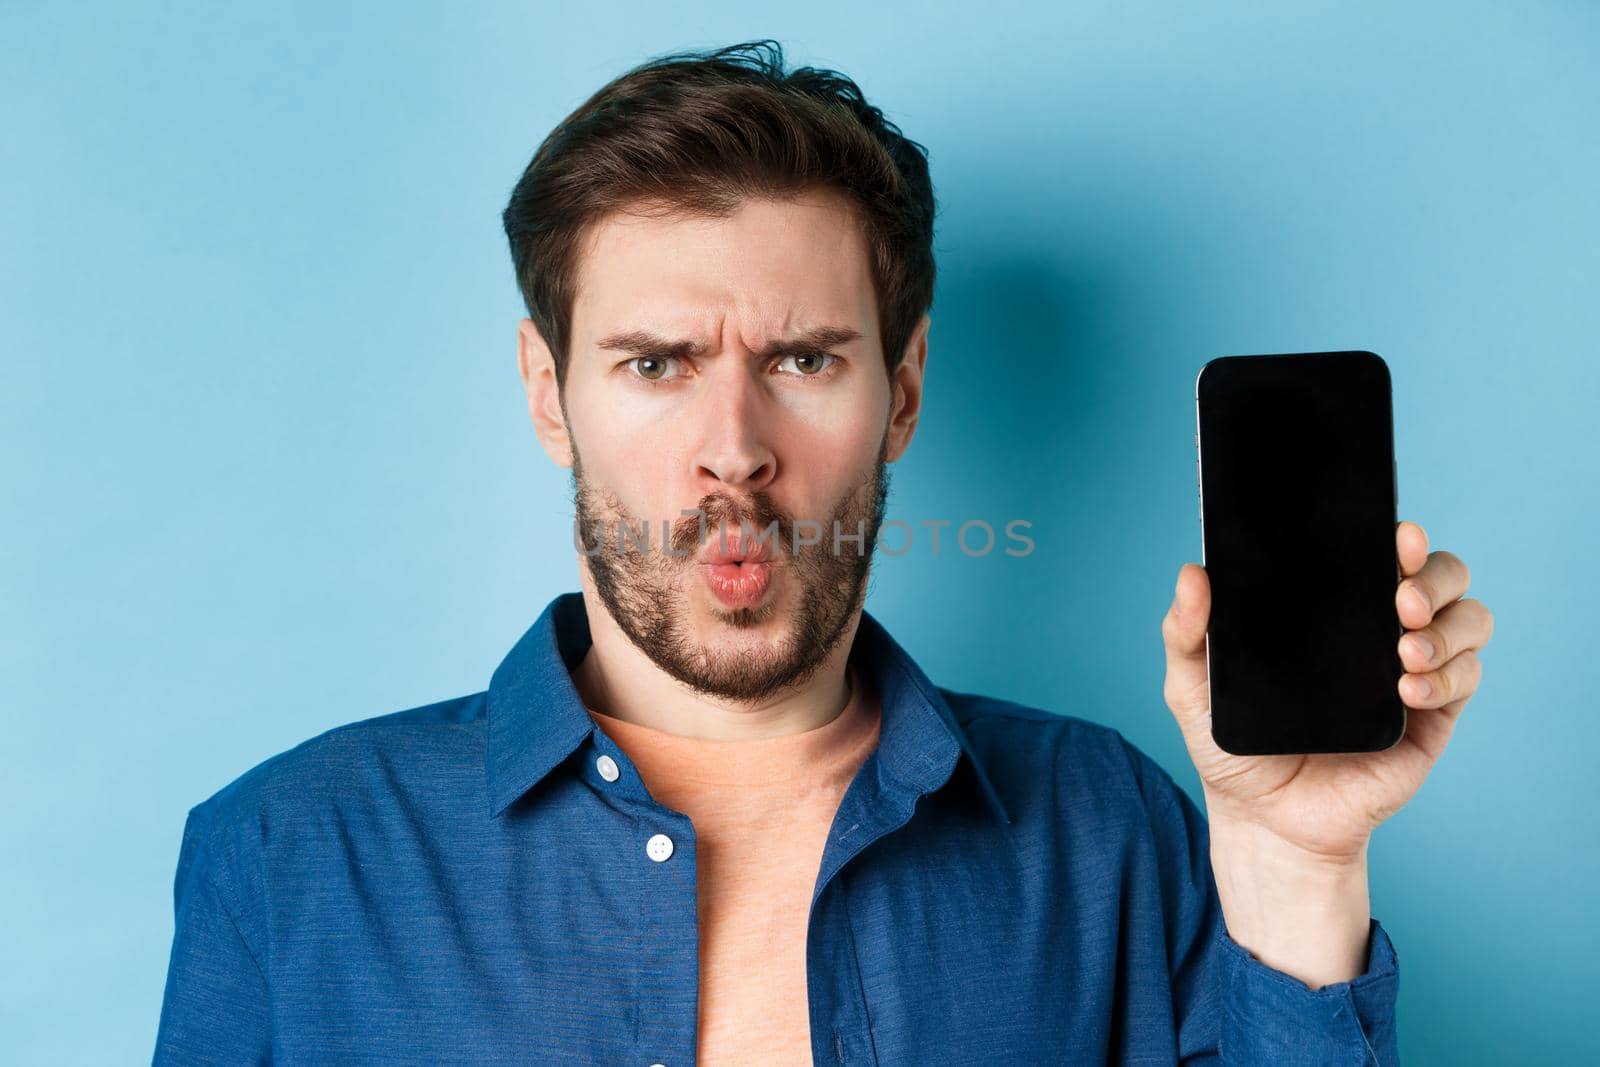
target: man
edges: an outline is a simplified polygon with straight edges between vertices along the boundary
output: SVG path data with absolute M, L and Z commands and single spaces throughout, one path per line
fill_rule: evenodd
M 1220 753 L 1209 737 L 1204 639 L 1210 594 L 1204 568 L 1185 564 L 1161 628 L 1167 651 L 1166 696 L 1202 777 L 1209 821 L 1162 769 L 1110 727 L 935 685 L 862 605 L 887 493 L 886 467 L 909 448 L 920 412 L 933 281 L 933 199 L 924 155 L 840 76 L 808 69 L 785 74 L 775 44 L 665 57 L 621 76 L 576 110 L 538 149 L 503 215 L 529 317 L 519 327 L 519 366 L 542 447 L 574 476 L 580 592 L 555 597 L 478 693 L 335 728 L 259 765 L 189 812 L 176 877 L 176 929 L 155 1060 L 177 1062 L 733 1064 L 1396 1063 L 1396 957 L 1367 900 L 1367 836 L 1416 791 L 1477 684 L 1491 616 L 1465 594 L 1467 569 L 1410 523 L 1397 529 L 1408 735 L 1395 749 L 1367 755 L 1247 758 Z

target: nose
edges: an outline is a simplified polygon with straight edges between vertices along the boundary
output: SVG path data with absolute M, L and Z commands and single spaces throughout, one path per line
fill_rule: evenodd
M 705 492 L 723 488 L 737 490 L 741 498 L 768 487 L 777 474 L 777 458 L 772 446 L 773 417 L 757 371 L 747 364 L 730 366 L 732 359 L 724 359 L 711 375 L 702 416 L 702 426 L 694 456 L 695 474 Z

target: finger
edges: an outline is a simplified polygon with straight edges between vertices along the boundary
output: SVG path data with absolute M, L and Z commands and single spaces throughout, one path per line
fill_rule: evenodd
M 1402 576 L 1408 577 L 1419 571 L 1426 562 L 1428 551 L 1428 538 L 1425 530 L 1418 524 L 1408 521 L 1401 521 L 1397 526 L 1396 534 L 1397 550 Z
M 1183 726 L 1191 726 L 1209 712 L 1209 697 L 1206 644 L 1205 639 L 1209 616 L 1210 598 L 1209 579 L 1202 565 L 1187 563 L 1180 569 L 1173 602 L 1161 624 L 1167 662 L 1164 692 L 1168 704 Z
M 1399 639 L 1399 652 L 1406 672 L 1423 673 L 1433 670 L 1466 649 L 1481 649 L 1493 634 L 1493 617 L 1488 608 L 1475 598 L 1464 598 L 1448 605 L 1437 613 L 1429 626 L 1413 631 L 1409 631 Z
M 1438 759 L 1449 742 L 1461 713 L 1468 700 L 1463 698 L 1433 709 L 1411 709 L 1408 713 L 1404 741 L 1413 745 L 1426 755 L 1430 765 Z
M 1466 564 L 1452 553 L 1442 550 L 1431 553 L 1423 567 L 1400 583 L 1396 593 L 1396 607 L 1402 622 L 1408 630 L 1420 629 L 1430 624 L 1436 612 L 1464 595 L 1470 582 L 1470 574 Z
M 1482 666 L 1476 650 L 1468 649 L 1455 656 L 1438 669 L 1430 672 L 1404 674 L 1398 682 L 1401 697 L 1408 706 L 1420 709 L 1435 709 L 1456 701 L 1468 698 L 1474 693 L 1481 679 Z

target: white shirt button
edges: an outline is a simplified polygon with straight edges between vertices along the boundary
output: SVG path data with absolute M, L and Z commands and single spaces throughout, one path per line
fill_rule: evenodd
M 601 754 L 596 761 L 598 772 L 606 781 L 611 782 L 618 780 L 620 773 L 618 766 L 614 759 L 609 754 Z
M 646 850 L 650 858 L 657 862 L 662 862 L 669 858 L 674 848 L 671 838 L 664 834 L 655 834 L 648 840 Z

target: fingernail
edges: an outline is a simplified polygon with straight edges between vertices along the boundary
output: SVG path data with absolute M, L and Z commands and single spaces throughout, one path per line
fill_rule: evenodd
M 1431 642 L 1424 636 L 1420 634 L 1413 634 L 1412 638 L 1414 645 L 1422 655 L 1425 661 L 1431 663 L 1435 653 L 1435 649 Z
M 1413 587 L 1411 594 L 1413 601 L 1419 605 L 1422 610 L 1431 614 L 1431 606 L 1427 598 L 1420 589 Z
M 1425 700 L 1430 699 L 1433 693 L 1433 688 L 1431 682 L 1424 678 L 1417 680 L 1415 687 L 1420 699 Z

